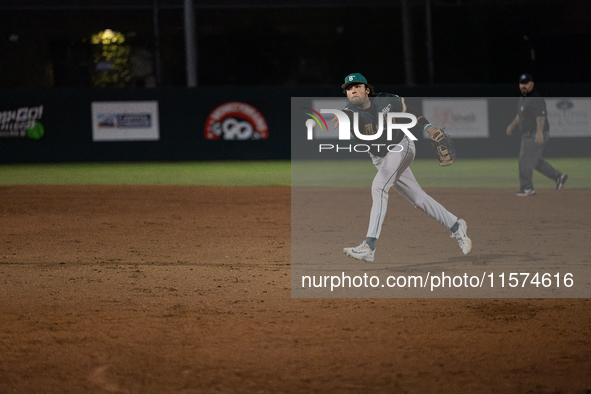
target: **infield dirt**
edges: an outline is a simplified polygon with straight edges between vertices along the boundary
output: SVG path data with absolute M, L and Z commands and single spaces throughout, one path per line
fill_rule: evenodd
M 543 393 L 591 393 L 591 302 L 587 299 L 292 299 L 290 281 L 290 187 L 96 186 L 14 186 L 0 189 L 0 393 Z M 470 225 L 470 235 L 474 243 L 472 254 L 457 261 L 470 263 L 479 256 L 509 259 L 516 255 L 542 263 L 552 260 L 591 262 L 589 191 L 541 191 L 533 198 L 517 199 L 507 190 L 432 190 L 428 192 L 451 211 L 460 211 Z M 442 259 L 462 256 L 457 244 L 449 243 L 448 233 L 425 223 L 430 219 L 417 210 L 405 209 L 387 217 L 382 237 L 403 233 L 432 239 Z M 367 211 L 359 210 L 355 198 L 340 200 L 358 219 L 343 216 L 343 228 L 364 232 Z M 424 261 L 432 251 L 409 242 L 398 250 L 409 261 Z M 390 206 L 402 197 L 391 194 Z

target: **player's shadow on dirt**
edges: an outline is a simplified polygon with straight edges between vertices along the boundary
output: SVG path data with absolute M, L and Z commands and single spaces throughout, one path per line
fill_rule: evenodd
M 529 254 L 505 254 L 497 253 L 495 254 L 477 254 L 453 257 L 442 263 L 469 263 L 473 265 L 488 265 L 492 263 L 509 263 L 513 262 L 526 263 L 540 261 L 545 259 Z
M 526 265 L 527 263 L 543 261 L 543 258 L 529 254 L 505 254 L 497 253 L 495 254 L 473 254 L 453 257 L 446 260 L 417 264 L 397 265 L 396 269 L 408 270 L 423 269 L 431 267 L 435 267 L 439 268 L 452 266 L 456 268 L 462 267 L 489 266 L 503 266 L 507 264 L 521 264 Z M 390 267 L 386 269 L 392 269 Z

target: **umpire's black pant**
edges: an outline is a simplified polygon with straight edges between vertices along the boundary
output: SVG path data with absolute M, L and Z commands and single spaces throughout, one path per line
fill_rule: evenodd
M 544 142 L 541 146 L 535 142 L 535 134 L 522 136 L 520 153 L 519 158 L 519 164 L 520 186 L 521 191 L 528 189 L 534 189 L 532 179 L 534 169 L 551 179 L 557 181 L 561 174 L 561 172 L 552 167 L 549 163 L 545 161 L 542 155 L 543 150 L 549 139 L 549 132 L 544 132 Z

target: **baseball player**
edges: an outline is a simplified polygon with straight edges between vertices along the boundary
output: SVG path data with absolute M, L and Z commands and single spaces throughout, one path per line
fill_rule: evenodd
M 394 129 L 389 144 L 398 144 L 397 148 L 390 151 L 379 146 L 379 143 L 372 143 L 369 155 L 377 170 L 371 189 L 372 205 L 366 239 L 357 247 L 344 248 L 344 253 L 352 258 L 372 262 L 375 255 L 375 244 L 380 235 L 386 212 L 390 187 L 395 190 L 412 204 L 452 231 L 451 237 L 456 239 L 465 255 L 471 251 L 472 243 L 467 234 L 467 224 L 463 219 L 459 219 L 422 190 L 409 167 L 415 156 L 415 144 L 402 130 Z M 392 112 L 407 112 L 409 109 L 405 103 L 405 99 L 390 93 L 376 93 L 361 73 L 352 73 L 346 77 L 342 87 L 347 96 L 349 103 L 344 111 L 353 121 L 354 113 L 358 113 L 358 130 L 364 134 L 375 134 L 378 130 L 379 113 Z M 426 131 L 436 147 L 441 165 L 448 165 L 454 162 L 455 154 L 451 141 L 444 132 L 431 125 L 424 116 L 418 116 L 416 127 Z M 338 125 L 338 119 L 334 118 L 332 122 Z
M 549 139 L 549 125 L 547 117 L 546 104 L 544 99 L 534 88 L 534 82 L 532 76 L 526 73 L 521 75 L 519 81 L 519 88 L 522 94 L 518 103 L 518 113 L 512 122 L 507 128 L 506 132 L 508 136 L 512 135 L 513 131 L 518 125 L 521 133 L 521 142 L 519 162 L 520 190 L 514 193 L 517 197 L 524 197 L 536 195 L 532 180 L 534 169 L 556 182 L 556 191 L 560 191 L 567 180 L 568 176 L 555 169 L 543 159 L 542 152 Z

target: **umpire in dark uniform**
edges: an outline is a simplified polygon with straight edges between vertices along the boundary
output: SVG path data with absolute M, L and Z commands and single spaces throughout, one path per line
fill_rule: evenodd
M 531 74 L 521 74 L 519 81 L 519 88 L 522 94 L 518 103 L 518 112 L 515 118 L 507 128 L 507 135 L 511 136 L 514 130 L 518 125 L 521 135 L 521 145 L 519 159 L 520 190 L 514 193 L 517 196 L 522 197 L 535 195 L 532 179 L 534 169 L 556 182 L 556 191 L 562 190 L 568 176 L 555 169 L 543 159 L 542 152 L 549 139 L 549 125 L 547 117 L 546 102 L 534 88 L 534 82 Z

